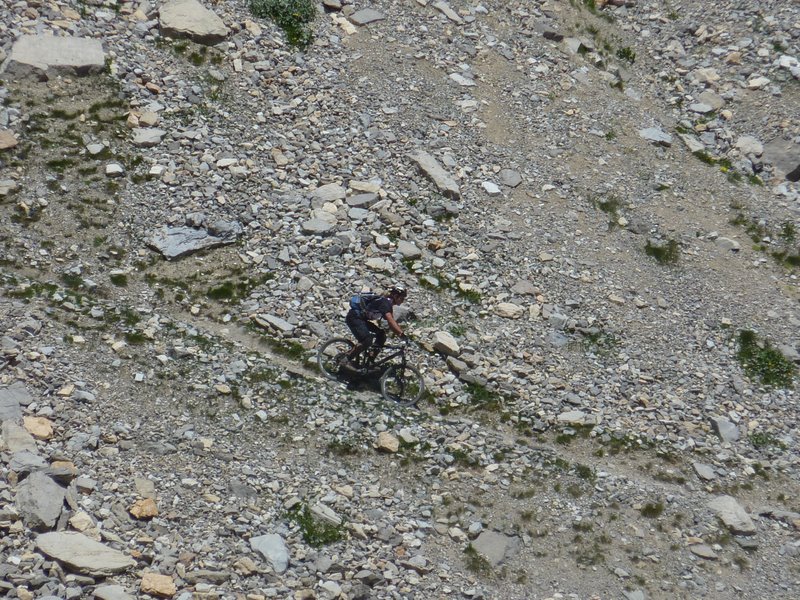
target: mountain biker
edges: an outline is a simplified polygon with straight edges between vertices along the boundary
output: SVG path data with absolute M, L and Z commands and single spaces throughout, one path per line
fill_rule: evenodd
M 386 340 L 386 333 L 375 321 L 382 319 L 386 320 L 390 330 L 400 337 L 405 337 L 404 332 L 397 323 L 393 314 L 393 307 L 401 305 L 406 298 L 407 292 L 404 286 L 396 284 L 383 294 L 367 303 L 362 310 L 350 309 L 346 317 L 345 322 L 358 342 L 348 355 L 348 360 L 352 363 L 365 350 L 374 347 L 376 353 L 382 348 Z

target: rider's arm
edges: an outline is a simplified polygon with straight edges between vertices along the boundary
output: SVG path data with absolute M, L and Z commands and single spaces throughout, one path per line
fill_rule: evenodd
M 384 316 L 390 328 L 395 334 L 399 336 L 403 336 L 403 332 L 395 320 L 391 312 L 387 312 Z

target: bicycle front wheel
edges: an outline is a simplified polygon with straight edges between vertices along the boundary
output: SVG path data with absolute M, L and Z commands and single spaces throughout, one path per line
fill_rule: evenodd
M 345 338 L 332 338 L 324 343 L 318 350 L 317 355 L 317 362 L 321 372 L 328 378 L 334 380 L 338 380 L 340 375 L 340 369 L 347 355 L 355 346 L 354 342 Z
M 400 405 L 408 406 L 416 404 L 420 399 L 424 391 L 424 381 L 420 372 L 417 368 L 410 365 L 403 367 L 396 365 L 390 367 L 383 375 L 380 380 L 381 393 L 386 400 L 398 402 Z

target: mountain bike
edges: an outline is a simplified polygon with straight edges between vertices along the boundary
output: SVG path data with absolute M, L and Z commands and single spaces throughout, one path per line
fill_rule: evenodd
M 320 370 L 327 378 L 338 381 L 360 379 L 378 379 L 382 396 L 387 400 L 397 402 L 402 405 L 407 406 L 417 404 L 424 391 L 424 381 L 420 372 L 415 366 L 408 364 L 406 356 L 409 340 L 405 339 L 403 343 L 398 345 L 385 345 L 381 348 L 371 348 L 361 353 L 352 364 L 346 357 L 356 344 L 348 338 L 333 338 L 328 340 L 318 349 L 317 360 Z

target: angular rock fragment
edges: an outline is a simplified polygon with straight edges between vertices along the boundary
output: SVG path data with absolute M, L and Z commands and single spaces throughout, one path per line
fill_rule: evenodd
M 268 560 L 274 571 L 278 574 L 282 574 L 287 570 L 289 561 L 289 554 L 288 549 L 282 537 L 277 534 L 267 534 L 250 538 L 250 544 L 251 548 L 259 553 Z
M 656 145 L 669 147 L 672 143 L 672 136 L 658 128 L 652 127 L 650 128 L 641 129 L 639 132 L 640 137 Z
M 518 542 L 516 539 L 494 531 L 484 531 L 472 542 L 472 546 L 477 553 L 482 556 L 494 567 L 498 566 L 499 564 L 516 550 Z
M 132 558 L 121 552 L 91 539 L 80 533 L 72 532 L 52 532 L 38 535 L 35 542 L 37 548 L 46 555 L 66 565 L 71 569 L 83 574 L 94 576 L 107 576 L 122 572 L 136 564 Z
M 151 572 L 147 572 L 142 575 L 140 586 L 140 590 L 143 594 L 147 594 L 165 598 L 171 598 L 177 591 L 177 586 L 171 576 Z
M 433 346 L 435 350 L 449 356 L 457 356 L 460 354 L 461 350 L 455 338 L 450 333 L 443 331 L 437 331 L 434 335 L 434 341 Z
M 717 515 L 733 534 L 738 535 L 754 535 L 756 532 L 756 528 L 750 517 L 741 505 L 732 496 L 724 495 L 716 498 L 708 504 L 709 508 L 715 511 Z
M 67 491 L 42 472 L 34 472 L 17 486 L 16 503 L 18 511 L 28 525 L 34 529 L 41 529 L 52 528 L 60 515 Z
M 218 223 L 208 229 L 195 228 L 182 226 L 176 227 L 165 226 L 148 240 L 148 245 L 158 251 L 166 258 L 170 260 L 198 251 L 217 247 L 228 244 L 234 243 L 241 232 L 241 226 L 237 223 L 227 223 L 225 227 Z
M 22 423 L 22 416 L 21 405 L 27 405 L 33 400 L 25 385 L 21 382 L 17 382 L 8 386 L 0 388 L 0 422 L 8 420 Z
M 2 69 L 10 75 L 23 77 L 32 75 L 45 80 L 58 75 L 87 75 L 100 72 L 104 69 L 106 56 L 99 39 L 64 36 L 42 35 L 24 35 L 15 41 L 10 54 Z
M 162 6 L 159 12 L 159 22 L 162 33 L 166 36 L 181 38 L 185 37 L 201 44 L 212 45 L 223 41 L 229 33 L 229 29 L 217 15 L 206 8 L 196 0 L 171 0 Z
M 460 198 L 460 189 L 456 182 L 444 169 L 433 156 L 423 151 L 417 151 L 408 155 L 418 166 L 423 173 L 435 184 L 440 192 L 446 197 L 456 200 Z
M 353 13 L 349 18 L 354 24 L 361 26 L 381 20 L 385 19 L 385 15 L 379 11 L 369 8 L 364 8 Z

